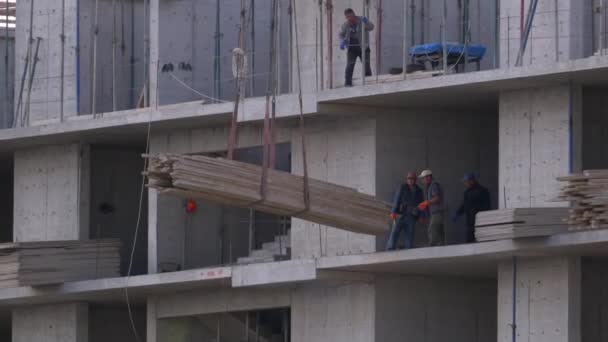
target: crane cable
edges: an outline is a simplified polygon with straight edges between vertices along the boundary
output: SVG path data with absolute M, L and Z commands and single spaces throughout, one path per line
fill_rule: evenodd
M 298 87 L 298 97 L 300 113 L 299 118 L 299 126 L 301 141 L 303 168 L 303 192 L 306 212 L 310 209 L 310 198 L 309 185 L 308 168 L 306 150 L 306 141 L 304 125 L 304 118 L 303 101 L 302 90 L 301 67 L 300 55 L 298 47 L 299 47 L 299 40 L 297 20 L 297 15 L 296 0 L 289 0 L 291 1 L 295 31 L 294 33 L 295 39 L 296 61 L 297 65 Z
M 245 42 L 246 9 L 245 0 L 241 0 L 239 37 L 239 47 L 233 50 L 233 70 L 235 70 L 236 90 L 236 94 L 234 104 L 228 141 L 228 148 L 227 159 L 233 159 L 234 155 L 234 150 L 237 138 L 239 104 L 241 100 L 244 81 L 247 73 L 245 59 L 246 61 L 245 53 L 246 49 Z

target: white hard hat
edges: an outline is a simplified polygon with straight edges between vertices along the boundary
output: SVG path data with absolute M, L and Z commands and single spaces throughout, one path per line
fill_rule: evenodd
M 419 178 L 423 178 L 427 176 L 431 176 L 432 175 L 432 171 L 428 169 L 424 170 L 423 170 L 420 175 Z

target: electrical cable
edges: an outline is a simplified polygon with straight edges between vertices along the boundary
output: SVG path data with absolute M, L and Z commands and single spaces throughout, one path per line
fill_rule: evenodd
M 217 102 L 226 103 L 230 101 L 226 101 L 209 96 L 202 93 L 191 87 L 172 73 L 171 71 L 169 74 L 173 79 L 186 88 L 200 96 L 209 100 Z

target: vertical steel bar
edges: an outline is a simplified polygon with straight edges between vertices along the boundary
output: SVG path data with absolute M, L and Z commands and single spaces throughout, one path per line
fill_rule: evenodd
M 408 35 L 407 28 L 409 23 L 408 22 L 409 17 L 408 16 L 408 12 L 409 4 L 410 0 L 403 0 L 403 39 L 402 37 L 403 45 L 403 80 L 407 79 L 407 66 L 409 58 L 408 44 L 408 40 L 407 35 Z
M 559 43 L 559 0 L 554 0 L 555 14 L 554 13 L 555 29 L 555 58 L 556 62 L 559 62 L 560 58 L 559 53 L 560 44 Z
M 113 19 L 112 40 L 112 105 L 113 111 L 117 111 L 116 96 L 116 52 L 117 48 L 116 23 L 116 0 L 112 0 Z
M 61 45 L 60 64 L 61 62 L 60 69 L 60 122 L 64 122 L 64 93 L 65 71 L 65 42 L 66 38 L 65 33 L 65 0 L 62 0 L 61 13 L 62 22 L 61 25 L 61 36 L 60 38 L 62 46 Z M 8 11 L 7 13 L 7 21 L 8 19 Z M 7 12 L 8 10 L 8 4 L 7 6 Z
M 362 38 L 360 43 L 361 47 L 362 75 L 362 85 L 365 85 L 366 81 L 366 75 L 367 55 L 366 57 L 367 46 L 369 43 L 366 38 L 367 36 L 366 34 L 367 32 L 365 23 L 361 22 L 360 21 L 361 35 Z M 369 4 L 369 0 L 363 0 L 363 16 L 368 17 Z
M 318 17 L 319 36 L 318 40 L 319 44 L 319 52 L 320 78 L 320 89 L 323 90 L 325 82 L 324 81 L 324 65 L 325 61 L 324 57 L 324 45 L 323 38 L 324 40 L 323 13 L 323 0 L 319 0 L 318 3 L 319 16 Z
M 600 0 L 600 26 L 599 43 L 600 55 L 604 55 L 605 37 L 605 8 L 605 4 L 604 0 Z
M 97 103 L 96 99 L 97 95 L 97 59 L 98 37 L 98 16 L 99 0 L 95 0 L 94 11 L 94 17 L 93 40 L 92 72 L 91 87 L 91 112 L 94 118 L 97 116 Z
M 443 74 L 447 74 L 448 61 L 448 57 L 447 55 L 448 51 L 447 46 L 447 26 L 446 28 L 447 22 L 447 0 L 443 0 L 442 22 L 442 37 L 443 53 L 442 51 L 443 57 Z

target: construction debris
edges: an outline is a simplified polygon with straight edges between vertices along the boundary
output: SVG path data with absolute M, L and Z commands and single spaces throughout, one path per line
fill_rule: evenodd
M 558 181 L 565 183 L 562 187 L 557 199 L 559 201 L 571 201 L 572 205 L 569 216 L 566 221 L 571 227 L 572 230 L 598 229 L 608 228 L 608 170 L 588 170 L 580 174 L 574 174 L 564 177 L 557 178 Z
M 304 177 L 272 169 L 267 169 L 267 180 L 263 182 L 263 168 L 252 164 L 219 158 L 189 155 L 161 154 L 157 156 L 144 156 L 149 159 L 147 175 L 149 187 L 159 190 L 161 194 L 170 194 L 187 198 L 199 198 L 233 206 L 249 208 L 272 214 L 296 217 L 309 221 L 349 231 L 374 235 L 385 234 L 388 230 L 388 214 L 390 210 L 390 204 L 381 201 L 372 196 L 360 193 L 354 189 L 312 179 L 309 180 L 309 209 L 304 198 Z
M 477 241 L 486 241 L 527 237 L 548 236 L 561 233 L 568 231 L 568 226 L 563 222 L 564 218 L 568 216 L 568 208 L 515 208 L 481 212 L 476 217 L 475 234 Z
M 54 284 L 66 282 L 99 278 L 116 277 L 120 276 L 120 241 L 116 239 L 104 239 L 102 240 L 78 241 L 56 241 L 8 243 L 0 244 L 0 288 Z

